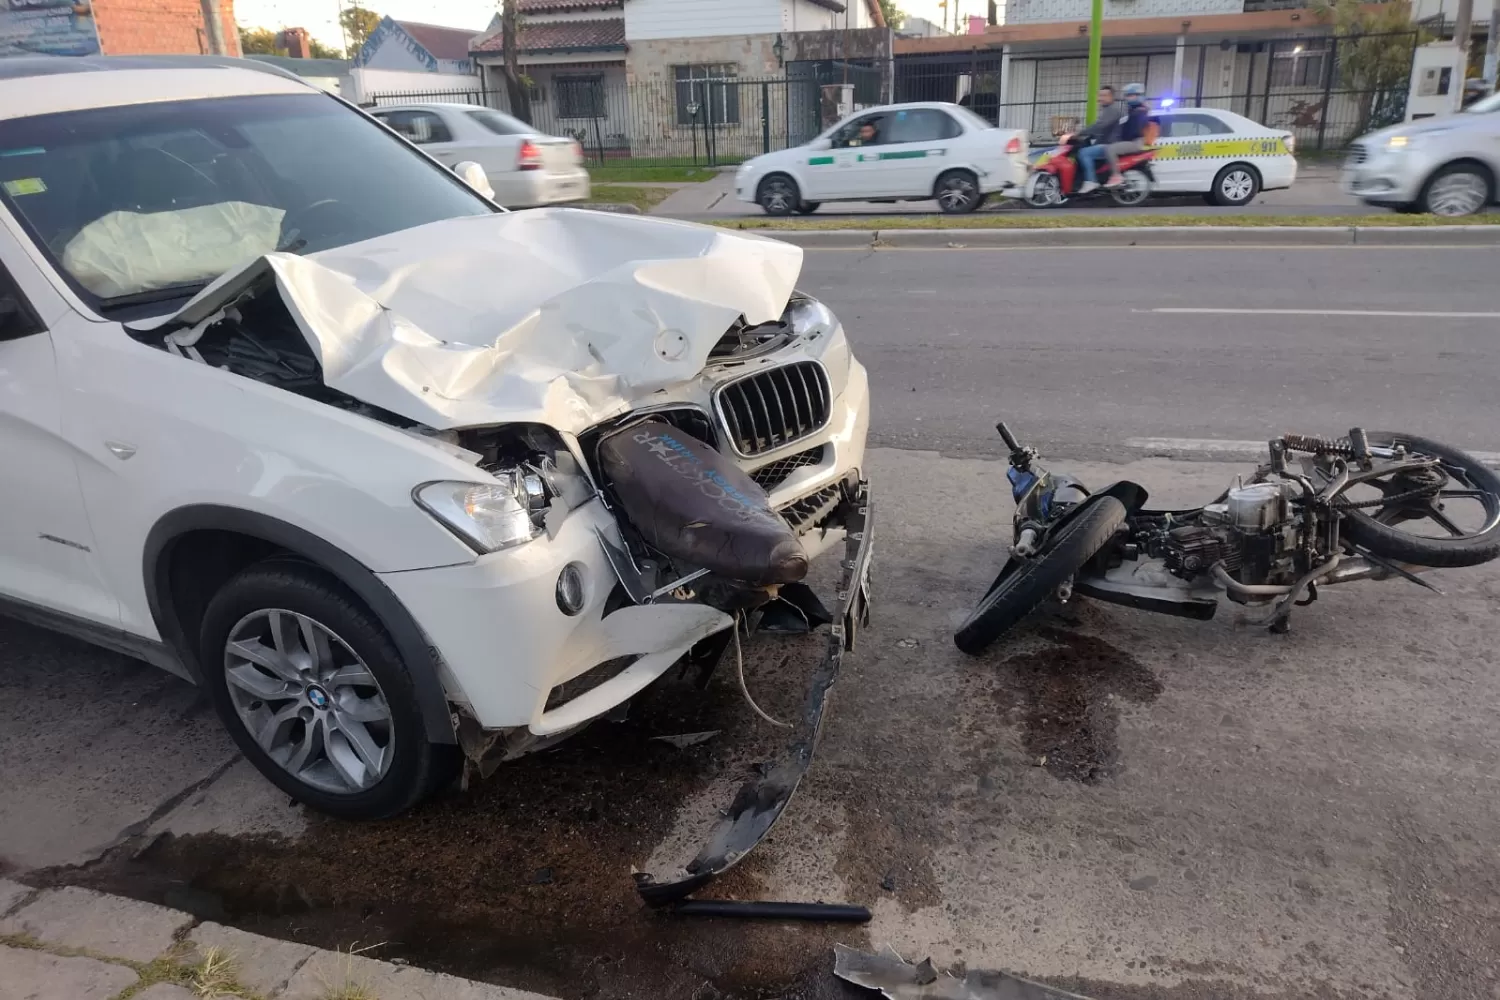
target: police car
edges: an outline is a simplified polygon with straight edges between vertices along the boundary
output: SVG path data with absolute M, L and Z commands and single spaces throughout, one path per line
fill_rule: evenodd
M 1151 166 L 1155 179 L 1153 194 L 1200 193 L 1212 204 L 1233 207 L 1249 204 L 1260 191 L 1290 188 L 1296 178 L 1295 136 L 1289 131 L 1268 128 L 1236 113 L 1217 109 L 1164 106 L 1152 115 L 1161 128 Z
M 1022 184 L 1027 176 L 1028 134 L 1023 130 L 998 128 L 970 110 L 951 103 L 923 102 L 864 109 L 847 117 L 808 144 L 756 157 L 743 165 L 736 176 L 736 195 L 741 201 L 759 204 L 768 215 L 814 212 L 824 201 L 937 201 L 942 212 L 961 213 L 976 210 L 988 196 Z

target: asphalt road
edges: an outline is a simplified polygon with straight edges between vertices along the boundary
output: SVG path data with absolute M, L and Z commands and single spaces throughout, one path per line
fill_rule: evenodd
M 1500 452 L 1493 387 L 1500 382 L 1500 300 L 1494 284 L 1500 249 L 1317 248 L 1029 249 L 808 251 L 803 283 L 836 309 L 873 380 L 872 441 L 881 445 L 967 455 L 1000 455 L 994 424 L 1000 417 L 1053 454 L 1112 461 L 1145 453 L 1200 453 L 1213 441 L 1262 442 L 1282 431 L 1341 435 L 1353 425 L 1421 433 L 1471 449 Z M 1177 439 L 1180 447 L 1138 446 L 1141 439 Z
M 733 789 L 782 737 L 754 720 L 723 670 L 706 694 L 670 677 L 637 702 L 626 723 L 604 725 L 388 824 L 333 824 L 291 807 L 239 759 L 196 690 L 148 667 L 0 620 L 0 873 L 126 892 L 270 934 L 377 954 L 572 999 L 846 998 L 829 974 L 833 942 L 1038 976 L 1101 1000 L 1493 1000 L 1500 980 L 1500 828 L 1497 636 L 1500 566 L 1435 574 L 1447 597 L 1395 583 L 1330 588 L 1279 637 L 1242 623 L 1231 607 L 1206 624 L 1087 604 L 1039 619 L 979 660 L 955 652 L 950 631 L 999 565 L 1009 508 L 990 424 L 1003 414 L 1057 466 L 1090 481 L 1137 477 L 1165 504 L 1201 502 L 1249 464 L 1146 458 L 1145 436 L 1237 442 L 1284 428 L 1337 431 L 1359 421 L 1422 431 L 1474 448 L 1493 447 L 1495 318 L 1149 313 L 1151 308 L 1304 308 L 1445 313 L 1493 311 L 1496 251 L 1290 250 L 1194 251 L 1130 250 L 809 252 L 804 286 L 838 308 L 875 383 L 876 614 L 839 686 L 817 761 L 781 826 L 719 889 L 727 897 L 849 900 L 874 907 L 869 928 L 698 921 L 643 915 L 629 881 L 631 866 L 660 873 L 687 858 Z M 794 712 L 815 643 L 758 639 L 747 647 L 747 683 L 772 715 Z M 651 737 L 707 731 L 719 735 L 683 751 Z

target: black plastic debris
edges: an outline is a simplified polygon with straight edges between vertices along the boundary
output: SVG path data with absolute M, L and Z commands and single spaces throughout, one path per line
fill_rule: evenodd
M 917 964 L 908 963 L 890 947 L 880 954 L 866 953 L 835 944 L 835 975 L 842 980 L 867 989 L 877 991 L 890 1000 L 1089 1000 L 1079 995 L 1059 990 L 997 971 L 968 971 L 961 977 L 937 972 L 929 958 Z
M 719 734 L 720 730 L 707 731 L 675 735 L 666 735 L 651 737 L 651 740 L 668 744 L 678 749 L 685 749 L 706 742 Z
M 769 833 L 808 770 L 822 725 L 827 696 L 838 675 L 844 653 L 853 648 L 859 628 L 869 623 L 869 567 L 872 549 L 870 506 L 865 484 L 861 483 L 857 496 L 844 500 L 842 521 L 847 533 L 839 588 L 840 612 L 831 627 L 827 651 L 813 674 L 795 730 L 783 757 L 742 786 L 681 880 L 660 883 L 648 872 L 635 872 L 637 892 L 649 907 L 671 909 L 688 914 L 864 922 L 871 918 L 865 908 L 821 903 L 786 904 L 772 902 L 703 900 L 703 904 L 732 903 L 732 907 L 706 906 L 678 910 L 690 896 L 733 867 Z

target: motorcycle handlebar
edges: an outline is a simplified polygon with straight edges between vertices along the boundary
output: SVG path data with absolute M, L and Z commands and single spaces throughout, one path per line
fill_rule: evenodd
M 1004 421 L 997 423 L 996 428 L 1002 439 L 1007 446 L 1013 453 L 1021 450 L 1021 446 Z

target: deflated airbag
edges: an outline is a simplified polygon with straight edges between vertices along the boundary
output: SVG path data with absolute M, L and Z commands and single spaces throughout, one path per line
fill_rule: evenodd
M 607 437 L 599 446 L 599 463 L 626 516 L 648 544 L 671 558 L 756 587 L 799 582 L 807 573 L 809 559 L 793 531 L 771 507 L 766 493 L 733 463 L 707 445 L 662 422 L 646 420 Z

